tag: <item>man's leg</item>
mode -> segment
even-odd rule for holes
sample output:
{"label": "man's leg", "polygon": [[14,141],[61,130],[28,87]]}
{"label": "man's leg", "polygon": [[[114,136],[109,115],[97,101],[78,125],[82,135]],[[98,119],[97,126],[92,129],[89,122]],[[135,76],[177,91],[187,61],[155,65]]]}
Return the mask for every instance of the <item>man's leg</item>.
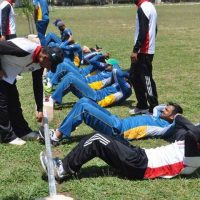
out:
{"label": "man's leg", "polygon": [[62,97],[69,92],[72,91],[74,95],[75,95],[79,98],[83,97],[87,97],[95,101],[96,101],[97,96],[96,91],[92,89],[84,82],[80,79],[76,77],[73,73],[68,73],[59,84],[56,89],[52,95],[52,97],[56,102],[61,103],[62,103]]}
{"label": "man's leg", "polygon": [[45,21],[44,20],[36,22],[36,27],[38,34],[38,36],[40,40],[41,45],[44,46],[45,46],[46,42],[45,41],[45,34],[48,26],[49,20]]}
{"label": "man's leg", "polygon": [[63,160],[63,167],[67,174],[72,172],[70,171],[78,172],[83,164],[87,162],[96,157],[99,157],[109,165],[121,171],[125,175],[132,178],[142,179],[144,176],[148,161],[144,150],[140,148],[129,146],[114,139],[103,134],[97,133],[87,137],[82,140]]}
{"label": "man's leg", "polygon": [[13,129],[17,136],[21,138],[22,137],[26,135],[32,131],[28,125],[27,121],[25,120],[22,112],[21,105],[19,99],[19,93],[18,93],[16,85],[14,84],[15,85],[10,85],[8,86],[9,90],[8,97],[8,106],[9,116]]}
{"label": "man's leg", "polygon": [[148,107],[146,95],[146,91],[145,87],[141,78],[141,74],[142,70],[141,69],[142,61],[139,53],[138,58],[138,60],[134,63],[131,64],[130,73],[130,79],[132,83],[135,93],[137,101],[137,105],[136,107],[140,109],[148,109]]}
{"label": "man's leg", "polygon": [[65,136],[69,137],[72,131],[79,125],[84,121],[85,123],[86,124],[95,130],[108,135],[115,135],[120,137],[121,138],[120,134],[121,132],[121,120],[117,117],[111,114],[106,110],[102,108],[94,102],[91,100],[86,98],[82,98],[77,102],[64,120],[60,126],[58,130]]}
{"label": "man's leg", "polygon": [[132,93],[131,87],[127,82],[125,79],[126,76],[127,78],[128,74],[119,69],[117,70],[118,69],[114,69],[112,70],[114,81],[115,79],[115,83],[118,83],[119,86],[121,91],[123,94],[122,100],[123,99],[125,99],[129,97]]}
{"label": "man's leg", "polygon": [[45,38],[45,46],[49,46],[47,45],[51,42],[58,43],[60,45],[62,41],[61,40],[55,33],[51,32],[47,34]]}
{"label": "man's leg", "polygon": [[9,104],[8,101],[9,95],[8,97],[9,89],[9,84],[4,81],[0,81],[0,116],[0,142],[9,142],[15,139],[16,139],[17,136],[15,135],[10,119],[10,117],[8,109]]}
{"label": "man's leg", "polygon": [[153,81],[152,71],[152,67],[153,55],[143,54],[141,54],[142,64],[141,66],[142,70],[141,77],[143,81],[143,84],[146,90],[147,100],[149,104],[149,110],[151,113],[153,112],[153,108],[158,105],[158,98],[156,86],[154,79]]}

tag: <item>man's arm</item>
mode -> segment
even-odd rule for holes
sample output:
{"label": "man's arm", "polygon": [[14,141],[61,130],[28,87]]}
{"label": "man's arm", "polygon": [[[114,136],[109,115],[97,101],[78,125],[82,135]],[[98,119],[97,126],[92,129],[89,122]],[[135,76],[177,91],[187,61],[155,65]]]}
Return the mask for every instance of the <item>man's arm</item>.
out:
{"label": "man's arm", "polygon": [[139,33],[135,44],[133,50],[134,53],[138,53],[145,40],[147,34],[149,30],[149,20],[144,13],[141,7],[139,7],[137,13],[138,13],[139,27]]}
{"label": "man's arm", "polygon": [[39,69],[41,70],[37,70],[32,72],[33,84],[33,88],[35,100],[37,108],[37,110],[36,117],[38,122],[41,122],[42,121],[43,113],[42,115],[43,111],[43,87],[42,78],[43,72],[43,68]]}
{"label": "man's arm", "polygon": [[146,16],[141,8],[142,7],[140,7],[137,12],[138,16],[139,24],[139,33],[135,44],[133,48],[133,50],[130,57],[131,59],[131,63],[132,63],[136,62],[138,54],[138,53],[144,42],[149,29],[149,20]]}
{"label": "man's arm", "polygon": [[155,107],[154,106],[153,113],[154,118],[155,117],[159,117],[162,111],[166,106],[165,104],[161,104],[159,105]]}

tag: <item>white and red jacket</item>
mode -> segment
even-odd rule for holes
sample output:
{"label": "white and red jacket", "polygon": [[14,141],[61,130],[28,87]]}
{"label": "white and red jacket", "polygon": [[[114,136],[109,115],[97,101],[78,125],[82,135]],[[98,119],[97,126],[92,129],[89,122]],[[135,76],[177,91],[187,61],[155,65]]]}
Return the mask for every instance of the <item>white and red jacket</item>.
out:
{"label": "white and red jacket", "polygon": [[176,141],[173,143],[168,145],[150,149],[145,149],[145,152],[147,156],[148,160],[148,164],[144,177],[145,179],[162,178],[171,178],[176,176],[180,174],[190,174],[194,172],[200,165],[200,157],[185,157],[185,147],[184,140],[182,141]]}
{"label": "white and red jacket", "polygon": [[14,10],[11,3],[10,4],[9,0],[4,0],[0,5],[0,35],[8,36],[9,35],[16,34],[16,29],[15,14]]}
{"label": "white and red jacket", "polygon": [[42,47],[39,45],[25,38],[14,38],[14,39],[2,41],[0,43],[0,70],[3,70],[6,74],[6,78],[4,75],[3,80],[10,84],[14,84],[15,82],[16,77],[19,73],[28,72],[32,72],[33,81],[33,85],[35,100],[37,105],[37,109],[38,111],[42,111],[43,107],[43,90],[42,77],[43,71],[38,62],[38,55]]}
{"label": "white and red jacket", "polygon": [[138,8],[136,18],[135,38],[134,39],[135,43],[134,44],[133,52],[138,53],[150,54],[154,54],[155,52],[155,43],[157,28],[157,13],[155,8],[153,4],[147,0],[139,0],[137,4]]}

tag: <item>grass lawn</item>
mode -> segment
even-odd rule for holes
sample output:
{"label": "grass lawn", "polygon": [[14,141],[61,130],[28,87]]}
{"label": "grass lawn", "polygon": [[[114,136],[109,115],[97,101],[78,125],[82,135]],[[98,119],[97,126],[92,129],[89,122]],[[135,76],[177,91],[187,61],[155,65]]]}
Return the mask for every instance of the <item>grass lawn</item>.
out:
{"label": "grass lawn", "polygon": [[[184,115],[194,122],[198,122],[200,118],[200,105],[199,96],[200,80],[199,76],[200,72],[200,39],[199,35],[200,31],[200,5],[163,5],[157,6],[158,18],[158,31],[156,47],[156,52],[153,63],[154,67],[154,76],[157,86],[160,104],[169,101],[174,101],[181,104],[184,109]],[[59,193],[67,193],[76,199],[85,200],[96,200],[100,199],[113,200],[143,199],[148,200],[159,199],[176,199],[186,200],[191,199],[196,200],[200,199],[200,182],[198,178],[200,173],[195,174],[189,178],[179,177],[169,180],[160,179],[152,180],[135,181],[127,180],[117,176],[115,171],[99,159],[95,159],[84,165],[79,174],[78,178],[72,178],[56,187]],[[133,45],[133,36],[135,25],[135,15],[136,9],[132,4],[127,6],[97,7],[88,7],[54,8],[50,13],[51,21],[47,30],[59,33],[51,23],[57,18],[62,18],[72,30],[76,40],[82,45],[93,46],[96,44],[103,47],[110,52],[112,56],[120,60],[121,66],[125,69],[129,69],[130,63],[130,55]],[[45,147],[37,142],[28,142],[24,146],[18,147],[2,144],[0,146],[0,200],[29,200],[41,197],[48,196],[48,183],[43,179],[44,175],[39,160],[39,154]],[[24,114],[31,127],[36,131],[39,125],[35,122],[33,94],[30,74],[24,74],[23,79],[18,81],[18,86]],[[93,130],[82,124],[77,130],[73,132],[71,139],[67,144],[54,148],[54,154],[61,157],[67,154],[80,140],[85,135],[92,133]],[[69,94],[64,98],[65,106],[60,110],[56,110],[54,114],[54,120],[49,126],[56,129],[77,100],[73,95]],[[123,117],[128,116],[128,111],[131,106],[135,104],[135,99],[134,94],[123,105],[107,108],[113,113]],[[20,10],[17,9],[17,28],[18,36],[23,36],[28,34],[28,26],[25,18],[19,14]],[[148,148],[166,144],[163,140],[150,139],[148,140],[132,141],[133,144]]]}

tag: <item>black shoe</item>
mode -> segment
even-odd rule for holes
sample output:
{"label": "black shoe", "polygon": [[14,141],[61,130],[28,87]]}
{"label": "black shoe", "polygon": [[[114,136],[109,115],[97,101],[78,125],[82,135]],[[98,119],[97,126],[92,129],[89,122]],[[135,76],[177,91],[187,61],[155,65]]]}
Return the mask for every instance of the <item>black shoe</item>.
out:
{"label": "black shoe", "polygon": [[98,50],[103,48],[101,47],[99,47],[96,43],[96,49]]}
{"label": "black shoe", "polygon": [[26,141],[39,140],[40,139],[40,135],[39,132],[35,131],[33,131],[31,132],[26,135],[20,138]]}

